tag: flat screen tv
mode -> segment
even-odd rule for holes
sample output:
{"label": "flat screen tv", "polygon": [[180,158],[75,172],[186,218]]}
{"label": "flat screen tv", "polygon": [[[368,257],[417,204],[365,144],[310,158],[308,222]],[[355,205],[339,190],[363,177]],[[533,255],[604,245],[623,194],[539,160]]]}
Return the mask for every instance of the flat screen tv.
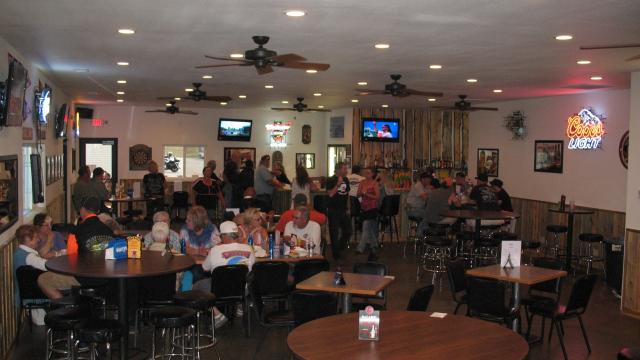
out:
{"label": "flat screen tv", "polygon": [[223,141],[251,141],[252,120],[231,119],[221,118],[219,119],[218,136],[218,140]]}
{"label": "flat screen tv", "polygon": [[362,118],[362,126],[361,137],[363,141],[376,142],[399,142],[399,119],[377,118]]}
{"label": "flat screen tv", "polygon": [[56,138],[64,138],[66,135],[67,113],[67,105],[65,102],[60,108],[56,115],[55,122],[55,132]]}

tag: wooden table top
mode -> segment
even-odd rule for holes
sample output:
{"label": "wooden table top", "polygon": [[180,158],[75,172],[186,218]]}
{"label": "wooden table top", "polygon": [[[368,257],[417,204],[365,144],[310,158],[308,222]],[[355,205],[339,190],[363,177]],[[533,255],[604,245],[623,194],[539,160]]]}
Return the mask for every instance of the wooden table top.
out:
{"label": "wooden table top", "polygon": [[500,211],[474,210],[448,210],[440,213],[439,215],[445,217],[468,219],[495,220],[511,219],[515,219],[520,217],[520,215],[514,212]]}
{"label": "wooden table top", "polygon": [[154,197],[147,198],[141,197],[135,197],[137,198],[130,197],[118,198],[112,197],[105,201],[112,202],[117,202],[121,203],[128,202],[142,202],[150,200],[155,200],[160,198]]}
{"label": "wooden table top", "polygon": [[143,250],[141,259],[131,259],[109,260],[104,259],[104,252],[93,252],[81,255],[77,254],[61,256],[48,260],[45,265],[48,270],[58,273],[74,276],[90,278],[135,278],[156,276],[170,274],[189,269],[194,265],[194,261],[188,256],[167,256],[169,255],[162,256],[162,252]]}
{"label": "wooden table top", "polygon": [[430,312],[381,311],[379,342],[358,340],[358,313],[352,313],[327,317],[312,321],[295,328],[288,336],[287,343],[291,351],[300,359],[365,359],[369,360],[382,359],[434,359],[519,360],[525,358],[529,349],[526,341],[516,333],[497,324],[463,316],[447,315],[443,318],[430,317]]}
{"label": "wooden table top", "polygon": [[522,266],[507,270],[503,269],[500,265],[490,265],[490,266],[475,268],[467,270],[466,274],[471,276],[494,279],[504,281],[528,285],[531,285],[566,276],[568,272],[561,270],[557,270],[531,266]]}
{"label": "wooden table top", "polygon": [[[320,255],[315,255],[311,257],[304,256],[302,257],[291,257],[287,256],[277,257],[272,259],[268,257],[262,257],[260,258],[256,257],[256,262],[277,261],[279,262],[294,263],[305,260],[316,259],[322,260],[325,258]],[[202,264],[206,258],[206,256],[200,255],[190,255],[196,264]]]}
{"label": "wooden table top", "polygon": [[589,210],[581,210],[575,209],[572,211],[569,209],[562,210],[553,208],[550,208],[549,211],[552,212],[559,213],[563,213],[570,214],[568,213],[577,214],[593,214],[594,212],[595,211]]}
{"label": "wooden table top", "polygon": [[334,280],[335,272],[323,271],[297,284],[296,289],[304,290],[354,294],[372,296],[377,294],[391,284],[396,279],[392,276],[385,276],[350,273],[343,272],[346,285],[335,285]]}

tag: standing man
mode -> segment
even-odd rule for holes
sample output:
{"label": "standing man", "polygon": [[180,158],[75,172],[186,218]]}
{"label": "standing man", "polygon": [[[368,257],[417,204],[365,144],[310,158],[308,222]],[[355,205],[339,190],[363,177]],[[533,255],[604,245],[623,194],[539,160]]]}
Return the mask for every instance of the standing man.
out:
{"label": "standing man", "polygon": [[144,192],[144,196],[147,200],[146,204],[147,208],[147,218],[151,219],[156,212],[163,210],[164,206],[164,197],[166,186],[167,186],[165,176],[161,173],[158,172],[158,164],[152,160],[148,164],[148,169],[149,173],[143,176]]}
{"label": "standing man", "polygon": [[340,259],[341,252],[344,247],[350,240],[352,230],[351,226],[349,194],[350,189],[349,182],[346,176],[347,172],[347,165],[343,162],[336,163],[336,171],[335,175],[329,178],[326,184],[328,198],[328,211],[329,229],[333,256],[336,261]]}
{"label": "standing man", "polygon": [[106,186],[104,182],[106,177],[104,169],[100,167],[96,167],[93,171],[93,176],[90,182],[90,187],[92,192],[92,196],[101,200],[101,207],[99,212],[104,212],[109,213],[109,209],[104,205],[104,201],[108,200],[110,196],[110,193]]}
{"label": "standing man", "polygon": [[270,155],[265,155],[261,157],[259,165],[255,173],[254,185],[256,193],[256,198],[265,205],[260,207],[261,209],[266,209],[268,213],[272,208],[272,198],[275,188],[279,186],[279,183],[269,169],[270,165]]}
{"label": "standing man", "polygon": [[92,196],[92,190],[90,185],[91,177],[91,172],[89,166],[84,166],[79,168],[78,173],[78,179],[74,186],[72,198],[72,201],[77,214],[79,214],[81,206],[84,200]]}
{"label": "standing man", "polygon": [[406,202],[408,207],[407,212],[408,216],[416,218],[424,218],[427,198],[431,187],[431,182],[432,178],[431,174],[427,172],[423,172],[420,176],[419,181],[412,185],[409,193],[408,193]]}

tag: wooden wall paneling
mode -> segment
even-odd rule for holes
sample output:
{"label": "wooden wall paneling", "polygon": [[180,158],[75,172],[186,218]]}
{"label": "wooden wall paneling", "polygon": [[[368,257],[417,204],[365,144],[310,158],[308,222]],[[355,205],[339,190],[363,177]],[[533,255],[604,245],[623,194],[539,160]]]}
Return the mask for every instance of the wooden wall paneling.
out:
{"label": "wooden wall paneling", "polygon": [[456,164],[460,164],[461,159],[462,155],[462,141],[461,143],[462,137],[462,113],[458,112],[454,112],[453,125],[452,129],[453,135],[453,157],[452,161]]}
{"label": "wooden wall paneling", "polygon": [[432,117],[430,126],[431,136],[431,159],[440,160],[442,156],[442,134],[443,112],[440,111],[436,117]]}
{"label": "wooden wall paneling", "polygon": [[462,136],[463,150],[464,148],[463,154],[463,158],[464,162],[468,164],[469,158],[469,119],[468,113],[462,113],[463,125]]}
{"label": "wooden wall paneling", "polygon": [[453,141],[452,137],[453,121],[454,114],[450,111],[445,111],[447,112],[443,112],[443,116],[441,128],[442,130],[441,134],[442,140],[442,159],[448,160],[452,160],[453,156]]}
{"label": "wooden wall paneling", "polygon": [[0,269],[2,269],[2,280],[0,286],[0,336],[0,358],[6,358],[9,350],[15,338],[17,331],[18,308],[15,302],[14,291],[13,261],[12,257],[15,244],[15,241],[11,241],[0,249]]}
{"label": "wooden wall paneling", "polygon": [[633,229],[627,229],[625,238],[623,283],[621,308],[623,313],[640,319],[640,231]]}

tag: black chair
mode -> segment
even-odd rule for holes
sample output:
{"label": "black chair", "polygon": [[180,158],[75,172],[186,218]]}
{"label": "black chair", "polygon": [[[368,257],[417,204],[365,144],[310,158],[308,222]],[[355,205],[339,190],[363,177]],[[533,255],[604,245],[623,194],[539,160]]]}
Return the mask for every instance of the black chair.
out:
{"label": "black chair", "polygon": [[134,346],[137,346],[137,340],[138,334],[142,332],[141,324],[149,322],[149,317],[150,311],[156,308],[173,304],[173,297],[175,294],[176,274],[170,274],[166,275],[153,277],[149,279],[143,279],[137,280],[136,285],[138,298],[134,324],[135,331],[134,336]]}
{"label": "black chair", "polygon": [[[80,307],[62,308],[51,311],[46,314],[44,320],[47,327],[45,349],[46,347],[46,359],[52,358],[54,354],[63,354],[66,358],[75,359],[76,349],[76,341],[78,332],[90,318],[90,309],[86,306]],[[65,332],[66,336],[62,339],[55,333]]]}
{"label": "black chair", "polygon": [[78,340],[89,344],[90,360],[96,360],[97,346],[100,344],[104,344],[106,348],[106,358],[111,360],[111,344],[119,340],[122,334],[122,325],[118,320],[108,319],[90,319],[78,332]]}
{"label": "black chair", "polygon": [[[186,344],[187,333],[191,331],[191,327],[196,325],[197,318],[196,311],[189,308],[177,306],[164,306],[152,310],[149,315],[153,326],[151,352],[151,359],[159,358],[163,359],[174,356],[180,356],[184,360],[185,350],[189,348]],[[161,354],[156,355],[156,334],[158,329],[161,329],[162,350]],[[175,353],[167,353],[167,344],[168,340],[173,345],[172,347],[181,350],[181,354]],[[182,341],[178,342],[174,338],[167,340],[166,335],[172,333]],[[195,359],[196,352],[193,353]]]}
{"label": "black chair", "polygon": [[232,305],[241,304],[243,311],[243,323],[245,331],[245,336],[249,337],[250,333],[250,319],[246,299],[246,285],[248,270],[247,265],[226,265],[217,267],[213,270],[211,280],[211,291],[216,297],[215,303],[218,308],[223,308],[225,313],[229,319],[233,319],[235,312],[235,307],[229,307]]}
{"label": "black chair", "polygon": [[311,259],[307,260],[302,260],[296,263],[295,263],[293,272],[294,280],[294,285],[309,278],[315,275],[320,272],[325,271],[329,271],[329,263],[327,260],[319,259]]}
{"label": "black chair", "polygon": [[551,319],[552,323],[552,327],[549,336],[549,340],[555,327],[563,351],[564,359],[568,358],[564,343],[564,330],[562,324],[563,321],[577,317],[579,321],[582,333],[589,353],[591,353],[591,348],[581,316],[586,311],[597,277],[592,274],[578,278],[573,285],[569,299],[566,305],[555,304],[555,305],[541,302],[532,304],[529,308],[530,313],[529,324],[527,331],[527,338],[529,335],[533,317],[536,315]]}
{"label": "black chair", "polygon": [[307,322],[324,317],[335,315],[337,310],[337,300],[334,294],[321,292],[295,291],[292,295],[292,305],[293,309],[295,326],[298,326]]}
{"label": "black chair", "polygon": [[[528,321],[529,319],[529,307],[537,303],[546,304],[545,307],[555,307],[560,299],[562,283],[562,278],[558,278],[529,286],[528,295],[520,301],[525,310],[525,315]],[[563,270],[564,266],[563,262],[555,258],[536,258],[533,263],[534,266],[550,269],[559,270]],[[542,326],[540,339],[544,338],[545,319],[543,316],[542,321]],[[539,304],[536,306],[543,306]]]}
{"label": "black chair", "polygon": [[469,316],[479,318],[484,320],[503,324],[509,327],[512,321],[519,316],[519,309],[515,309],[509,304],[505,303],[507,290],[507,286],[504,282],[488,279],[473,277],[467,277],[467,298],[469,311],[468,312]]}
{"label": "black chair", "polygon": [[327,215],[328,199],[329,199],[328,195],[315,195],[313,199],[313,208],[317,211],[325,215]]}
{"label": "black chair", "polygon": [[426,311],[434,291],[434,285],[430,285],[417,289],[412,295],[407,306],[407,311]]}
{"label": "black chair", "polygon": [[[379,310],[386,310],[386,306],[388,299],[388,291],[384,290],[374,296],[352,295],[352,300],[354,300],[352,307],[357,310],[364,309],[368,304]],[[353,273],[386,276],[390,274],[388,268],[385,264],[374,262],[365,262],[363,263],[356,263],[353,268]]]}
{"label": "black chair", "polygon": [[[27,318],[29,322],[29,327],[31,333],[32,331],[33,323],[32,321],[31,310],[38,309],[48,309],[50,305],[50,301],[40,289],[37,284],[37,278],[44,272],[31,266],[22,266],[17,268],[16,273],[16,279],[18,284],[19,294],[19,303],[20,307],[18,319],[18,334],[20,333],[24,311],[27,310]],[[16,341],[19,341],[20,336],[16,337]]]}
{"label": "black chair", "polygon": [[384,240],[385,232],[388,223],[389,227],[388,229],[391,237],[391,241],[393,241],[393,234],[395,229],[396,240],[399,242],[400,241],[399,234],[396,217],[399,213],[400,205],[400,195],[388,195],[383,198],[380,206],[379,217],[379,222],[381,226],[382,233],[381,242],[381,247]]}
{"label": "black chair", "polygon": [[153,222],[148,220],[132,220],[126,223],[126,229],[129,230],[148,231],[146,232],[151,231],[151,230],[153,226]]}
{"label": "black chair", "polygon": [[[173,220],[178,219],[182,220],[183,218],[179,216],[181,210],[185,210],[185,217],[188,210],[190,206],[189,199],[189,193],[186,191],[174,191],[172,199],[172,204],[170,208],[170,213]],[[173,215],[175,210],[177,211],[175,216]]]}
{"label": "black chair", "polygon": [[[466,285],[465,270],[465,259],[457,259],[450,261],[447,265],[447,272],[449,281],[449,285],[452,295],[454,301],[456,305],[454,312],[455,315],[459,309],[460,305],[467,305]],[[467,312],[468,314],[468,307]]]}
{"label": "black chair", "polygon": [[254,264],[252,270],[253,278],[252,282],[254,282],[260,291],[260,295],[263,302],[274,302],[279,304],[280,308],[288,301],[289,293],[288,278],[289,266],[286,262],[270,261],[263,262],[258,262]]}

